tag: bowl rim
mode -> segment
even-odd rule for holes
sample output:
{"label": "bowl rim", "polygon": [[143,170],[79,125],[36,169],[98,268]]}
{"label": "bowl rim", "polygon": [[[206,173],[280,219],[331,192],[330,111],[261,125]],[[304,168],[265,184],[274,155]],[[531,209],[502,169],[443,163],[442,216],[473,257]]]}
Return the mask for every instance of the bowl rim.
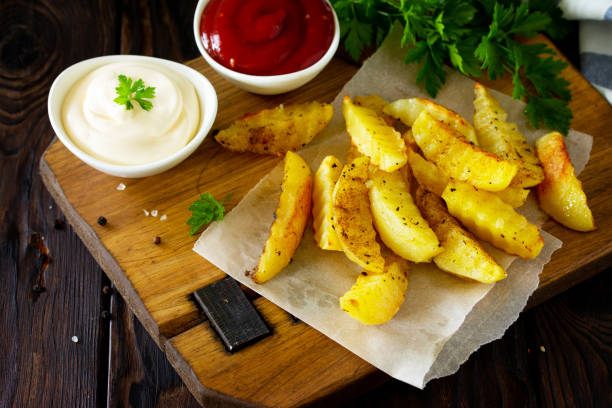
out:
{"label": "bowl rim", "polygon": [[[208,79],[202,74],[196,70],[183,64],[159,58],[139,55],[107,55],[84,60],[74,64],[62,71],[53,82],[48,95],[47,102],[48,116],[53,129],[59,140],[78,158],[87,164],[105,173],[121,177],[144,177],[157,174],[177,165],[195,151],[207,136],[215,120],[218,107],[218,101],[215,89]],[[126,165],[111,163],[95,157],[87,153],[78,147],[66,133],[61,116],[64,100],[70,89],[76,82],[95,69],[107,64],[125,61],[139,61],[159,64],[170,69],[183,77],[193,85],[200,104],[201,117],[197,131],[188,143],[182,148],[171,155],[159,160],[148,163],[133,165]],[[70,81],[63,96],[57,96],[58,90],[68,79]],[[74,74],[75,78],[71,79]]]}
{"label": "bowl rim", "polygon": [[340,26],[338,18],[334,8],[329,0],[325,0],[331,9],[334,21],[334,35],[330,44],[325,54],[317,61],[312,65],[301,70],[285,74],[275,75],[254,75],[238,72],[230,69],[222,65],[209,55],[204,47],[200,34],[200,22],[205,6],[212,0],[199,0],[195,10],[194,16],[193,27],[196,44],[201,54],[208,64],[221,74],[240,82],[249,83],[259,86],[278,86],[279,82],[291,81],[299,77],[306,77],[310,75],[315,75],[327,65],[336,52],[339,45],[340,37]]}

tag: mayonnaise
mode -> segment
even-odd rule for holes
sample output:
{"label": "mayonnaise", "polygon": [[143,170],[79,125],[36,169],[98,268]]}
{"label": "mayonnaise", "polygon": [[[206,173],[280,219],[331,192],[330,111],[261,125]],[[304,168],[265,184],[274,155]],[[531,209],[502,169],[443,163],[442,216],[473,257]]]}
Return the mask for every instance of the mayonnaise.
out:
{"label": "mayonnaise", "polygon": [[[136,165],[150,163],[167,157],[183,148],[194,136],[199,126],[200,118],[200,103],[193,85],[186,79],[175,71],[153,63],[143,62],[112,63],[96,69],[75,83],[65,98],[62,109],[62,120],[66,133],[79,148],[90,155],[109,163],[124,165]],[[134,80],[143,79],[145,86],[155,87],[155,98],[149,99],[154,105],[150,111],[143,110],[138,103],[132,101],[134,108],[130,110],[113,101],[117,96],[115,88],[119,85],[118,75],[124,75]]]}

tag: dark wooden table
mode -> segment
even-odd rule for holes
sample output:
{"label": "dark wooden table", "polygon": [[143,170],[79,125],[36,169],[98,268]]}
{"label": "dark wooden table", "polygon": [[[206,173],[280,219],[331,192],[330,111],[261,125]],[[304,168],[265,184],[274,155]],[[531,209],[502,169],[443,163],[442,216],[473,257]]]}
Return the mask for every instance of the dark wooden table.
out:
{"label": "dark wooden table", "polygon": [[[53,79],[69,65],[94,56],[124,53],[151,55],[181,62],[198,56],[191,29],[196,0],[170,1],[4,1],[0,2],[0,348],[0,407],[96,406],[173,407],[194,407],[198,405],[162,354],[117,294],[69,225],[63,224],[63,217],[42,184],[37,168],[40,156],[54,136],[47,117],[46,98]],[[346,407],[455,406],[566,406],[595,407],[612,406],[612,275],[607,271],[524,313],[501,340],[486,345],[469,359],[454,376],[433,381],[422,391],[394,380],[361,395],[346,395]],[[560,45],[576,63],[576,38]]]}

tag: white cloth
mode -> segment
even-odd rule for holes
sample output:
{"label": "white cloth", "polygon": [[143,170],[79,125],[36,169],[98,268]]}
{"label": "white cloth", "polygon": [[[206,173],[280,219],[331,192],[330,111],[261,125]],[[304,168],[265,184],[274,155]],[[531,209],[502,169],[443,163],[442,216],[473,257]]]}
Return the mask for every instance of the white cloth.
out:
{"label": "white cloth", "polygon": [[564,12],[564,18],[580,21],[580,44],[581,70],[586,79],[612,104],[612,0],[561,0],[559,5]]}

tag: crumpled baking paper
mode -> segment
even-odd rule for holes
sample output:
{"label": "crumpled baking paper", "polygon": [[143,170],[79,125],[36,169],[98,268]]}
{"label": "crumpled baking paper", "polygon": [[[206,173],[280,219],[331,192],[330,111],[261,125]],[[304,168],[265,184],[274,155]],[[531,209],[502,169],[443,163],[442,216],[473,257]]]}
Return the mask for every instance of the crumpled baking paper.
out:
{"label": "crumpled baking paper", "polygon": [[[321,250],[316,246],[310,224],[291,263],[277,276],[264,284],[255,284],[244,272],[254,270],[265,243],[279,199],[282,168],[281,162],[251,190],[223,221],[214,223],[204,231],[194,247],[195,251],[217,267],[391,376],[422,389],[429,380],[454,373],[467,358],[482,345],[501,337],[524,308],[529,297],[538,286],[540,273],[554,251],[561,247],[561,241],[543,231],[544,247],[537,259],[521,260],[493,249],[492,254],[508,272],[508,278],[493,285],[468,282],[440,271],[432,264],[412,265],[405,301],[397,315],[388,323],[376,326],[365,326],[354,320],[340,309],[338,299],[352,286],[361,270],[340,252]],[[307,148],[300,152],[314,172],[323,158],[330,153],[344,160],[350,141],[341,112],[341,99],[346,94],[352,96],[376,93],[388,100],[411,97],[429,97],[414,83],[418,66],[403,64],[404,52],[400,50],[401,31],[396,27],[376,53],[364,63],[362,67],[337,96],[333,104],[335,113],[331,123]],[[473,81],[449,69],[446,83],[435,100],[471,120],[473,113]],[[571,130],[566,140],[572,160],[578,173],[585,167],[590,154],[593,137]],[[494,92],[511,121],[515,122],[531,143],[544,133],[528,127],[522,112],[524,104],[500,93]],[[534,224],[541,225],[547,218],[538,208],[532,192],[530,199],[520,210]]]}

